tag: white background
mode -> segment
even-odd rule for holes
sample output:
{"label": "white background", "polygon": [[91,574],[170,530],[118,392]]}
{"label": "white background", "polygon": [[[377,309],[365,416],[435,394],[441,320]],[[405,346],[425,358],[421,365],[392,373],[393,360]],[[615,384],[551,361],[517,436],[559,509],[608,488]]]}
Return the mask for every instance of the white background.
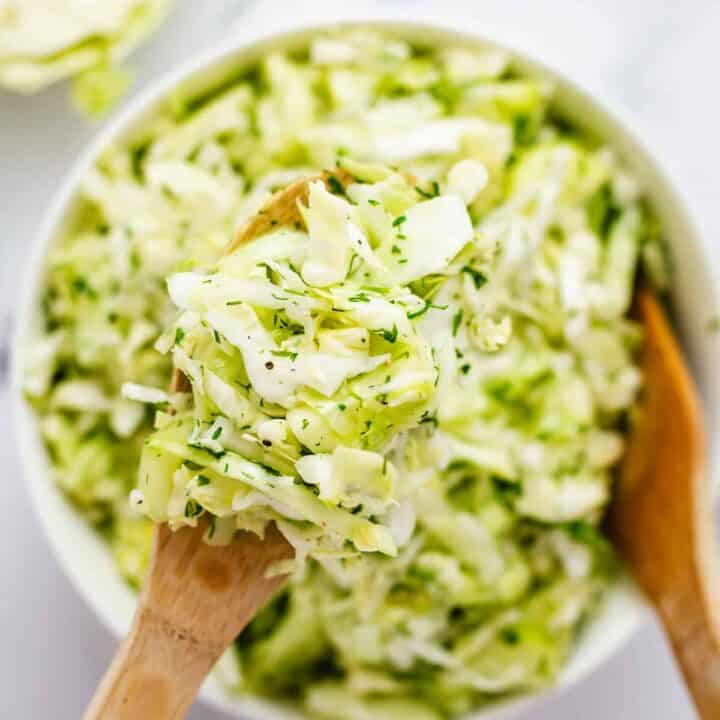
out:
{"label": "white background", "polygon": [[[720,100],[716,73],[720,65],[720,3],[713,0],[595,0],[468,0],[460,5],[465,14],[470,9],[488,23],[523,33],[571,68],[588,76],[640,116],[648,133],[663,145],[676,179],[685,186],[704,232],[718,236],[718,161],[720,157]],[[0,410],[0,482],[3,486],[0,543],[0,715],[3,720],[77,720],[116,645],[62,575],[35,520],[24,489],[9,416]],[[37,225],[65,171],[96,130],[68,110],[64,88],[56,88],[39,96],[25,99],[0,93],[0,408],[7,408],[2,340],[12,320],[14,300]],[[592,677],[534,714],[535,720],[691,720],[694,716],[657,627],[648,626],[615,658]],[[277,13],[302,12],[302,0],[287,4],[278,0],[177,0],[177,9],[158,35],[133,58],[138,72],[135,93],[180,60],[225,37],[249,10]],[[453,0],[374,0],[379,4],[405,5],[411,18],[417,6],[440,3],[447,8]],[[221,720],[222,716],[199,706],[191,714],[192,720]]]}

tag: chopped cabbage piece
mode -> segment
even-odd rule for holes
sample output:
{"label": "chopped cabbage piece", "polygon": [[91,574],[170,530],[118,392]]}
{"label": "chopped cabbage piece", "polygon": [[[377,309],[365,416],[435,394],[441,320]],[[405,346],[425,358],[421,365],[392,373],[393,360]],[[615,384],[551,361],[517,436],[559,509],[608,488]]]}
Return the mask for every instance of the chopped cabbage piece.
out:
{"label": "chopped cabbage piece", "polygon": [[59,80],[75,76],[72,93],[75,106],[89,117],[96,118],[105,114],[125,92],[130,83],[130,74],[116,64],[124,58],[161,23],[169,9],[171,0],[114,0],[110,2],[87,2],[79,0],[4,0],[0,5],[0,87],[22,93],[34,93]]}

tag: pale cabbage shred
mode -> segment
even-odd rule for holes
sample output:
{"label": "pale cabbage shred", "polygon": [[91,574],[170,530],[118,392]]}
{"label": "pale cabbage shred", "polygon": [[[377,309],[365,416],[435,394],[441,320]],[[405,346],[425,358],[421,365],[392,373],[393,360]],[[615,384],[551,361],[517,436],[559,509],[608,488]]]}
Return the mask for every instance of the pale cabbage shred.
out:
{"label": "pale cabbage shred", "polygon": [[[641,378],[632,360],[640,332],[626,317],[639,256],[660,268],[656,230],[633,181],[610,152],[546,116],[552,90],[536,80],[512,75],[501,52],[454,47],[420,51],[404,41],[361,30],[314,39],[307,55],[270,54],[253,77],[237,79],[202,99],[177,97],[126,146],[109,149],[83,182],[83,206],[50,254],[44,312],[46,327],[27,372],[27,393],[35,400],[59,485],[111,542],[120,571],[137,585],[147,558],[150,524],[126,503],[151,415],[139,401],[168,402],[182,411],[182,397],[166,395],[171,362],[152,347],[174,316],[163,279],[176,272],[195,272],[217,260],[225,244],[276,188],[344,157],[398,165],[418,177],[418,201],[440,193],[466,202],[475,228],[471,242],[436,284],[410,288],[435,306],[411,322],[412,333],[434,346],[440,373],[434,396],[441,399],[418,429],[398,436],[386,457],[394,494],[413,487],[412,501],[397,503],[393,523],[383,513],[385,473],[375,474],[378,524],[389,531],[397,553],[374,552],[311,560],[280,597],[249,626],[237,643],[237,689],[296,699],[316,717],[351,719],[448,717],[509,693],[529,691],[552,681],[568,656],[580,626],[592,612],[611,574],[612,554],[596,528],[610,494],[611,469],[623,450],[618,424],[633,405]],[[354,502],[357,488],[335,486],[327,467],[353,467],[333,454],[344,431],[336,398],[303,387],[310,422],[318,421],[322,455],[307,455],[309,483],[334,499],[333,512]],[[283,477],[290,477],[299,442],[283,411],[242,431],[227,424],[243,453],[271,451]],[[194,501],[212,506],[214,485],[247,494],[245,483],[228,481],[221,458],[210,483],[189,482]],[[327,339],[335,354],[356,358],[352,337],[365,337],[362,323],[353,320],[348,337]],[[372,357],[389,353],[394,364],[400,349],[400,325],[395,345],[372,332]],[[209,356],[234,359],[233,372],[242,371],[239,356],[222,335]],[[214,385],[233,416],[246,390]],[[296,280],[281,262],[268,276],[287,287]],[[177,344],[192,362],[194,326]],[[387,438],[378,437],[350,452],[379,452]],[[197,443],[212,443],[223,417],[212,432],[201,426]],[[255,463],[247,463],[262,482],[278,479]],[[300,311],[292,323],[321,335]],[[357,185],[357,211],[371,212],[361,195],[368,185]],[[327,291],[315,290],[302,297],[321,303]],[[390,408],[410,425],[419,417]],[[248,511],[259,512],[258,498],[247,498]],[[261,242],[254,263],[268,260]],[[277,516],[288,517],[282,499]]]}
{"label": "pale cabbage shred", "polygon": [[59,80],[74,76],[73,101],[88,116],[101,116],[118,100],[130,82],[130,74],[118,64],[138,44],[157,27],[167,14],[171,0],[115,0],[111,2],[95,0],[0,0],[0,87],[23,93],[34,93]]}

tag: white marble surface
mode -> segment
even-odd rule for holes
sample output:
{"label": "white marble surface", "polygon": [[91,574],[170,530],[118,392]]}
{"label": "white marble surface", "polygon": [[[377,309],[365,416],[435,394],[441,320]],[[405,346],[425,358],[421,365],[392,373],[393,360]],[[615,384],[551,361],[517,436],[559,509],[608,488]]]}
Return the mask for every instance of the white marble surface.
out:
{"label": "white marble surface", "polygon": [[[720,235],[715,196],[720,188],[716,168],[720,152],[720,105],[714,68],[719,66],[720,1],[704,0],[662,3],[641,0],[470,0],[456,5],[477,10],[490,24],[511,27],[550,49],[556,58],[589,75],[642,117],[648,132],[664,144],[675,176],[685,184],[705,232]],[[2,580],[0,592],[0,717],[15,720],[76,720],[113,650],[114,643],[62,576],[33,515],[24,489],[8,416],[0,412],[0,460],[4,515],[0,528]],[[62,87],[28,100],[0,94],[0,338],[11,315],[21,269],[41,215],[70,163],[95,131],[68,110]],[[648,625],[617,657],[579,686],[550,702],[533,716],[540,720],[690,720],[694,716],[657,628]],[[179,0],[176,12],[154,41],[135,55],[139,76],[136,91],[181,59],[222,38],[248,8],[251,0]],[[437,2],[448,8],[450,0],[374,0],[405,5],[410,16],[415,6]],[[220,715],[198,705],[191,714],[192,720],[222,720]],[[279,0],[257,0],[255,10],[281,12]],[[0,407],[6,407],[5,391],[0,384]],[[299,12],[299,1],[288,12]],[[0,353],[0,376],[4,364]]]}

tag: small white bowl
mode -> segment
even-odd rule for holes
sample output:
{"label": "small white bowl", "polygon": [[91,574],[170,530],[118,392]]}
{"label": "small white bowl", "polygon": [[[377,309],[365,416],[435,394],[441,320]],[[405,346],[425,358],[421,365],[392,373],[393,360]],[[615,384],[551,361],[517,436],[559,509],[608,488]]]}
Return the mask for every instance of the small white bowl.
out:
{"label": "small white bowl", "polygon": [[[328,26],[327,18],[304,8],[302,19],[256,17],[242,26],[227,45],[195,58],[128,105],[89,146],[65,180],[43,224],[29,266],[13,346],[13,401],[17,431],[31,497],[51,544],[65,572],[101,620],[119,637],[128,629],[135,605],[135,598],[117,574],[107,548],[64,499],[53,482],[47,457],[33,416],[20,391],[26,351],[32,343],[40,319],[39,308],[47,250],[61,232],[77,197],[78,182],[108,143],[128,134],[153,112],[160,99],[180,84],[199,90],[218,81],[230,71],[254,63],[269,50],[291,48],[303,43],[313,31]],[[613,110],[582,82],[572,79],[537,58],[537,47],[532,54],[521,51],[516,38],[507,43],[507,34],[478,27],[477,19],[433,17],[423,10],[418,21],[409,22],[403,9],[367,11],[335,8],[333,22],[370,25],[422,43],[457,43],[508,48],[522,71],[551,80],[557,89],[556,104],[565,114],[615,147],[641,182],[661,220],[674,255],[675,269],[673,296],[677,323],[685,349],[704,400],[712,468],[716,462],[720,411],[720,374],[713,372],[720,359],[720,341],[707,332],[707,322],[717,306],[714,255],[688,217],[680,196],[657,162],[657,153],[648,151],[624,111]],[[508,701],[473,713],[465,720],[504,720],[521,711],[536,708],[541,700],[577,682],[617,651],[647,617],[648,611],[629,581],[623,579],[612,588],[601,612],[583,634],[573,655],[554,688],[539,695]],[[208,703],[247,720],[302,718],[298,713],[264,700],[248,697],[230,698],[215,678],[210,678],[201,695]]]}

